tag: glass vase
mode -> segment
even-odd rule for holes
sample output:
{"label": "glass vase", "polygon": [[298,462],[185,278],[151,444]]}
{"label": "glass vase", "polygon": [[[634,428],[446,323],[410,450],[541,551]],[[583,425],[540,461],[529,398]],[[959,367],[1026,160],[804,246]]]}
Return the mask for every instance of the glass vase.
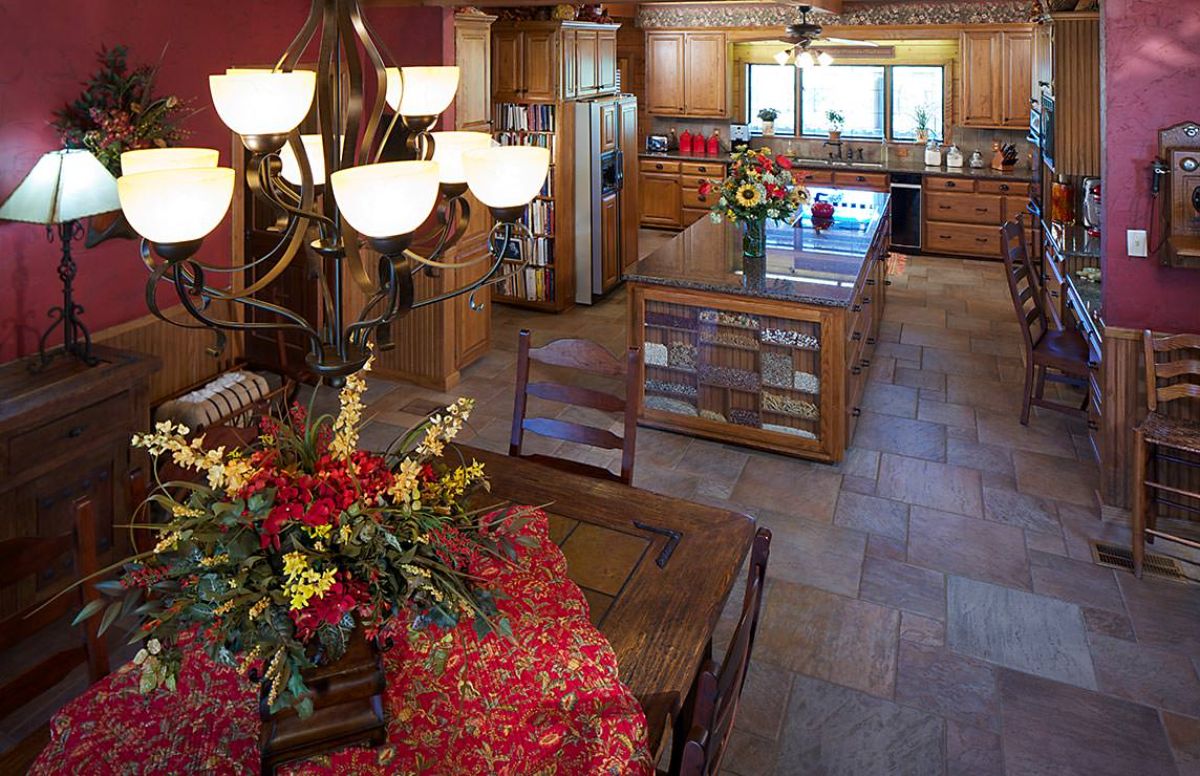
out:
{"label": "glass vase", "polygon": [[742,222],[743,234],[743,254],[745,258],[760,259],[766,256],[766,244],[765,219],[754,219]]}

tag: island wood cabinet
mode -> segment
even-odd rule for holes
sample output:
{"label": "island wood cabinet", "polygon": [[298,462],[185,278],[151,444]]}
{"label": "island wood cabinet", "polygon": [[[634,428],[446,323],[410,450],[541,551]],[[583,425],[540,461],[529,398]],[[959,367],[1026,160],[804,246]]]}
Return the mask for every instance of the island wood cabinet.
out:
{"label": "island wood cabinet", "polygon": [[960,124],[969,127],[1022,129],[1028,127],[1033,69],[1033,29],[1026,27],[1015,29],[974,29],[963,32],[960,37],[961,75],[961,93]]}
{"label": "island wood cabinet", "polygon": [[504,21],[494,24],[492,34],[492,95],[495,102],[544,103],[593,97],[616,92],[616,31],[620,25],[545,21]]}
{"label": "island wood cabinet", "polygon": [[698,117],[726,118],[729,114],[727,37],[721,32],[653,31],[646,33],[647,110],[650,114]]}

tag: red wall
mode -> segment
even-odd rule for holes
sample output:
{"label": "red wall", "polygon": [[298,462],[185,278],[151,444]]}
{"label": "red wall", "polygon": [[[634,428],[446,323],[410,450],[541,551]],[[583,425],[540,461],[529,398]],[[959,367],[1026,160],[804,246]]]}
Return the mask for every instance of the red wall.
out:
{"label": "red wall", "polygon": [[1156,259],[1129,258],[1126,253],[1126,229],[1150,229],[1151,209],[1149,166],[1157,152],[1157,130],[1185,121],[1200,121],[1200,3],[1196,0],[1104,0],[1102,30],[1104,46],[1104,105],[1105,109],[1103,187],[1104,201],[1104,315],[1107,325],[1178,332],[1200,332],[1200,270],[1169,269],[1160,265]]}
{"label": "red wall", "polygon": [[[94,57],[101,45],[129,45],[131,63],[154,62],[166,46],[157,91],[194,99],[194,106],[203,109],[186,124],[194,133],[189,143],[221,149],[222,164],[230,164],[230,135],[216,115],[208,95],[207,76],[231,65],[273,62],[297,33],[308,8],[302,0],[215,0],[176,2],[153,0],[36,0],[29,2],[0,2],[0,183],[0,199],[15,188],[42,153],[61,145],[48,123],[53,110],[79,94],[81,82],[95,69]],[[41,226],[0,222],[0,363],[33,351],[46,321],[46,310],[61,298],[55,269],[60,251],[47,243]],[[78,265],[77,294],[92,332],[147,314],[143,299],[146,274],[133,241],[114,240],[88,251],[75,242]],[[377,32],[402,64],[435,64],[452,60],[453,34],[447,10],[418,7],[380,7],[367,12]],[[213,261],[228,255],[228,227],[208,239],[203,256]]]}

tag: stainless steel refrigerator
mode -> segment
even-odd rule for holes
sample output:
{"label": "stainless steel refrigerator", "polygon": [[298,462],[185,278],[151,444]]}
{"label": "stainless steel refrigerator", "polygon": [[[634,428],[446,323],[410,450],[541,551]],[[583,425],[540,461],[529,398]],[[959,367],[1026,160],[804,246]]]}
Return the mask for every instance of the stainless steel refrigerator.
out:
{"label": "stainless steel refrigerator", "polygon": [[575,302],[589,304],[619,285],[625,268],[637,260],[638,197],[637,176],[637,101],[631,94],[574,103],[575,117],[574,177],[575,185]]}

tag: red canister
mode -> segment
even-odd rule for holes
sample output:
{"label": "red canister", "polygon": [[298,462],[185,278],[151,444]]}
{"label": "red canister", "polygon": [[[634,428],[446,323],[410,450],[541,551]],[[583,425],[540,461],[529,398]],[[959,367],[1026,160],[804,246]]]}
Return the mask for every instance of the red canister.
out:
{"label": "red canister", "polygon": [[719,154],[721,150],[720,145],[720,137],[719,130],[714,130],[713,135],[709,137],[707,141],[706,152],[709,155],[715,156]]}
{"label": "red canister", "polygon": [[690,154],[693,150],[693,136],[685,129],[679,137],[679,153],[684,154]]}

